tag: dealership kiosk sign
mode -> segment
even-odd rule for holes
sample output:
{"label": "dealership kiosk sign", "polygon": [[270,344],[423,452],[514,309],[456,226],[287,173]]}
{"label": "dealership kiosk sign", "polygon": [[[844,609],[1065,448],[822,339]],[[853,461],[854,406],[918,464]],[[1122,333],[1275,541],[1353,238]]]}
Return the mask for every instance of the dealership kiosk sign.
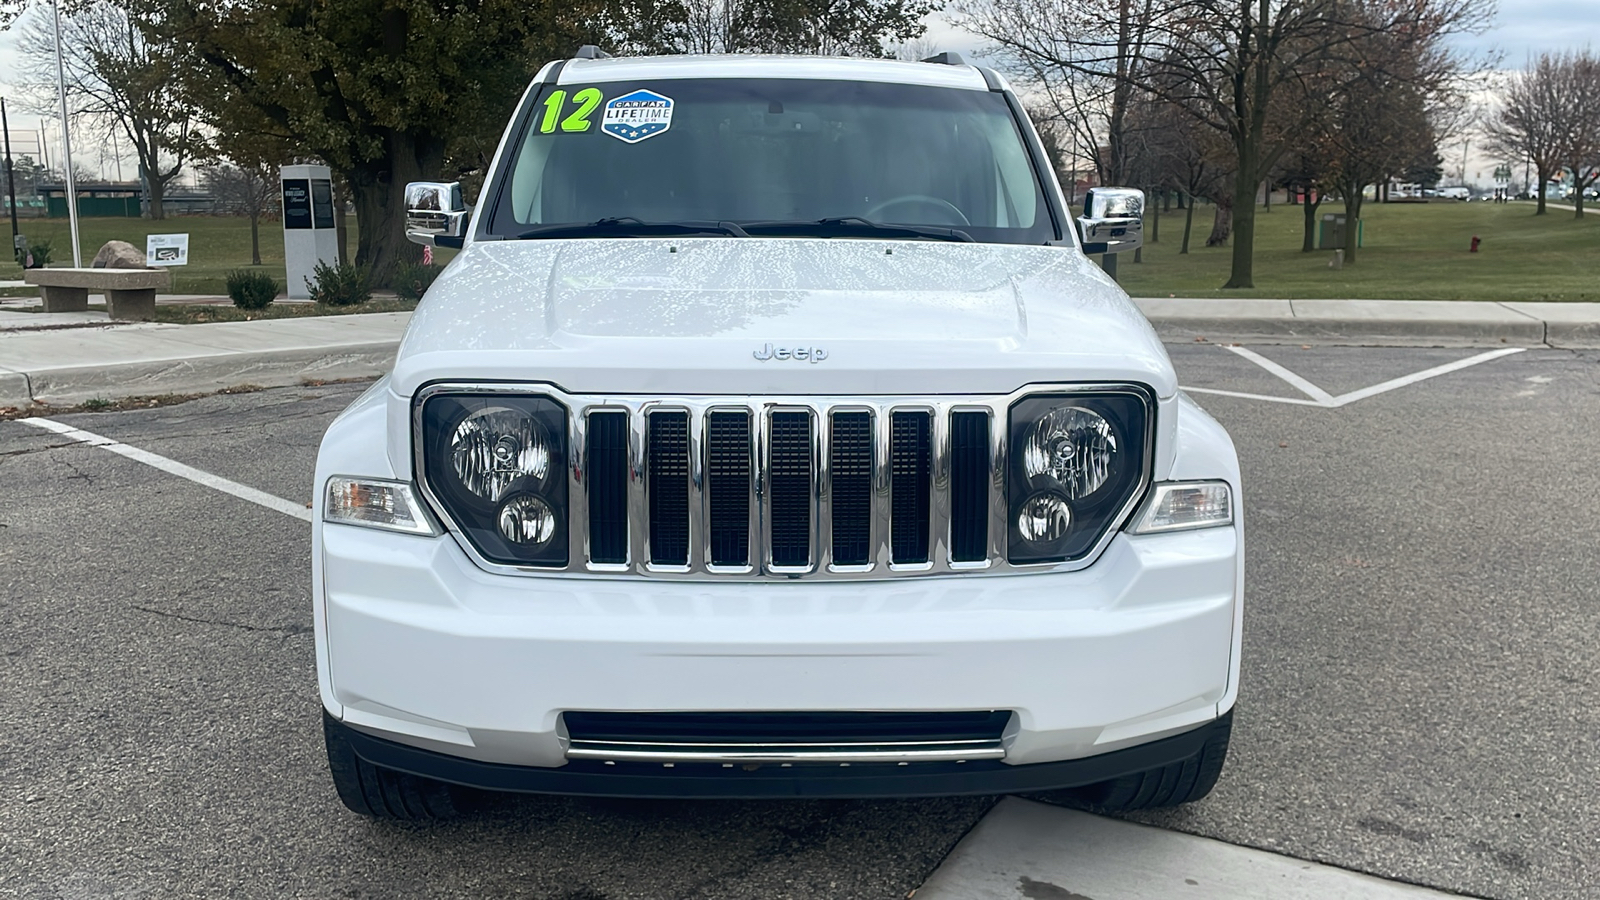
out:
{"label": "dealership kiosk sign", "polygon": [[311,297],[308,284],[319,262],[336,265],[339,259],[336,226],[336,213],[331,187],[331,173],[328,167],[317,165],[292,165],[280,167],[287,284],[286,291],[288,298],[305,299]]}

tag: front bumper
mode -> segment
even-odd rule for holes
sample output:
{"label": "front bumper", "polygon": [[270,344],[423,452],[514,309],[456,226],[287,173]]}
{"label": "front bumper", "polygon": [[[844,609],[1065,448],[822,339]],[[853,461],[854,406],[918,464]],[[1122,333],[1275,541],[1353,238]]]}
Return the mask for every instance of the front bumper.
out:
{"label": "front bumper", "polygon": [[[428,538],[318,522],[316,609],[324,706],[336,719],[370,739],[353,741],[369,761],[464,783],[561,792],[727,796],[726,787],[694,786],[677,778],[652,788],[661,765],[568,760],[563,711],[1011,710],[1002,762],[915,763],[874,789],[847,770],[805,767],[749,780],[762,795],[806,793],[791,782],[813,780],[824,794],[992,793],[1084,783],[1142,756],[1116,752],[1148,744],[1153,766],[1187,756],[1187,743],[1231,706],[1239,583],[1239,532],[1234,528],[1115,538],[1093,567],[1075,572],[851,582],[731,583],[498,576],[477,569],[450,537]],[[604,790],[586,780],[600,777],[635,786]],[[1035,766],[1080,761],[1051,771]]]}
{"label": "front bumper", "polygon": [[587,796],[636,797],[669,797],[683,799],[800,797],[819,798],[866,798],[1010,794],[1078,787],[1194,758],[1217,731],[1227,729],[1222,718],[1178,735],[1083,759],[1021,765],[984,761],[899,766],[890,764],[806,767],[681,765],[665,768],[660,765],[574,761],[560,768],[518,766],[481,762],[419,748],[373,736],[325,717],[325,726],[348,742],[360,758],[378,766],[484,790]]}

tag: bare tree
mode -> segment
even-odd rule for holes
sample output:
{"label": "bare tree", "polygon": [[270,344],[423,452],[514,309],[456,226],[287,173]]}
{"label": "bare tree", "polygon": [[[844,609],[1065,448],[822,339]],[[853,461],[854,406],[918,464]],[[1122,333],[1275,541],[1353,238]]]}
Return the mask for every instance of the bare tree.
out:
{"label": "bare tree", "polygon": [[[108,131],[120,130],[132,145],[146,191],[150,218],[164,219],[163,199],[167,185],[178,177],[189,157],[203,144],[194,128],[192,110],[178,91],[177,70],[181,62],[170,48],[152,43],[125,9],[103,0],[85,5],[62,20],[63,61],[69,102],[78,113]],[[32,17],[23,28],[19,42],[38,107],[49,107],[55,91],[55,38],[42,17]]]}
{"label": "bare tree", "polygon": [[1214,204],[1212,233],[1206,242],[1209,247],[1226,242],[1231,232],[1232,185],[1230,152],[1222,136],[1172,102],[1143,92],[1135,97],[1129,111],[1130,133],[1135,136],[1135,172],[1156,193],[1178,192],[1185,213],[1180,255],[1189,253],[1196,201],[1204,199]]}
{"label": "bare tree", "polygon": [[1489,147],[1493,151],[1507,156],[1528,160],[1536,171],[1538,180],[1536,216],[1546,214],[1546,186],[1559,169],[1563,153],[1561,123],[1563,118],[1561,88],[1561,59],[1556,55],[1543,54],[1529,62],[1523,70],[1512,75],[1499,93],[1500,107],[1488,126]]}
{"label": "bare tree", "polygon": [[1557,126],[1561,161],[1573,179],[1573,199],[1576,218],[1584,218],[1584,192],[1600,178],[1600,58],[1587,49],[1580,52],[1562,55],[1559,60],[1557,87],[1560,102]]}
{"label": "bare tree", "polygon": [[[1031,62],[1030,71],[1051,68],[1059,72],[1119,80],[1173,102],[1227,137],[1233,149],[1233,260],[1227,288],[1252,288],[1256,189],[1288,149],[1315,105],[1282,102],[1291,90],[1301,99],[1315,99],[1304,84],[1331,70],[1362,62],[1368,42],[1379,36],[1433,50],[1450,33],[1482,29],[1493,10],[1488,0],[1151,0],[1147,9],[1140,0],[968,0],[965,23],[1014,58]],[[1137,26],[1131,30],[1122,27],[1126,13]]]}
{"label": "bare tree", "polygon": [[261,266],[259,227],[260,218],[276,198],[279,185],[276,166],[262,160],[248,165],[221,165],[204,167],[199,170],[201,184],[215,197],[219,212],[246,216],[250,219],[252,265]]}
{"label": "bare tree", "polygon": [[959,21],[964,28],[990,41],[996,52],[1022,80],[1038,90],[1055,114],[1054,119],[1073,131],[1080,146],[1097,149],[1092,155],[1101,184],[1127,184],[1133,159],[1128,115],[1144,78],[1154,20],[1167,0],[969,0],[958,7]]}
{"label": "bare tree", "polygon": [[828,55],[874,56],[894,55],[894,47],[923,36],[925,16],[937,7],[931,0],[681,0],[663,41],[664,49],[693,53],[795,52]]}

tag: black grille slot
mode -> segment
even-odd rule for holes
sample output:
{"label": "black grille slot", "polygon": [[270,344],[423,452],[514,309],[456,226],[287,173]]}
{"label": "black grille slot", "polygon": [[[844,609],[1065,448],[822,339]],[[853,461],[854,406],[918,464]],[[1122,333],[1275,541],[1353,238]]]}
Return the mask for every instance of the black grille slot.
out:
{"label": "black grille slot", "polygon": [[688,518],[688,484],[689,462],[688,417],[686,412],[653,412],[649,416],[647,453],[648,457],[650,524],[650,558],[652,563],[660,565],[686,565],[688,560],[689,527]]}
{"label": "black grille slot", "polygon": [[871,562],[870,538],[871,532],[873,453],[872,416],[865,412],[839,412],[833,414],[830,446],[832,562],[841,565],[861,565]]}
{"label": "black grille slot", "polygon": [[626,563],[628,553],[628,529],[627,506],[629,416],[624,412],[594,412],[589,415],[587,438],[587,476],[589,507],[589,559],[596,563]]}
{"label": "black grille slot", "polygon": [[768,487],[772,564],[778,566],[807,566],[810,562],[812,458],[812,434],[811,415],[807,412],[775,412],[771,416]]}
{"label": "black grille slot", "polygon": [[950,422],[950,520],[952,560],[959,562],[983,560],[987,558],[989,467],[989,417],[986,412],[952,412]]}
{"label": "black grille slot", "polygon": [[970,741],[999,739],[1009,720],[1010,711],[914,712],[693,712],[653,713],[566,711],[562,717],[572,741],[609,741],[702,744],[787,743],[826,744],[885,743],[915,741]]}
{"label": "black grille slot", "polygon": [[929,556],[929,509],[931,450],[931,415],[925,412],[894,412],[892,416],[891,459],[891,544],[892,558],[895,563],[927,563]]}
{"label": "black grille slot", "polygon": [[711,412],[707,427],[707,457],[706,486],[709,496],[709,539],[711,564],[721,566],[739,566],[749,564],[749,539],[751,475],[750,418],[748,412]]}

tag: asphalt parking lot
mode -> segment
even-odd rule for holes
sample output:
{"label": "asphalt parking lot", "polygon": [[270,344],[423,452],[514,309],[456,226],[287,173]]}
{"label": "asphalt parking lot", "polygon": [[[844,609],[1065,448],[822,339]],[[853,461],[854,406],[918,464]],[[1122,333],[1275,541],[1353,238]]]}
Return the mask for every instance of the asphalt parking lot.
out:
{"label": "asphalt parking lot", "polygon": [[[1193,344],[1170,347],[1182,384],[1233,433],[1245,469],[1248,591],[1243,684],[1231,758],[1215,794],[1199,804],[1139,821],[1472,896],[1580,900],[1600,892],[1600,517],[1600,351],[1227,347]],[[327,779],[319,732],[309,606],[309,529],[304,521],[35,426],[0,421],[0,784],[0,896],[38,898],[278,897],[374,898],[519,896],[584,900],[636,898],[905,898],[995,802],[988,798],[907,801],[661,802],[499,798],[468,818],[430,829],[371,823],[342,810]],[[173,407],[60,416],[60,421],[302,505],[310,497],[312,460],[323,428],[364,385],[328,385],[209,397]]]}

